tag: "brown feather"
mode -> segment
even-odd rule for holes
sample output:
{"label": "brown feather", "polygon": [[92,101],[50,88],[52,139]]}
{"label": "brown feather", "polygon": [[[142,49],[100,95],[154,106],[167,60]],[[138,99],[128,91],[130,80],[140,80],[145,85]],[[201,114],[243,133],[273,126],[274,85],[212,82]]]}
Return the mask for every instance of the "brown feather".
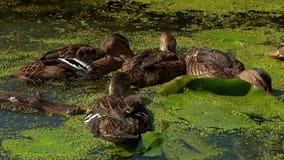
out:
{"label": "brown feather", "polygon": [[58,79],[64,79],[67,77],[79,77],[83,76],[89,78],[98,78],[120,68],[122,64],[122,59],[118,56],[122,55],[126,55],[130,56],[132,52],[129,48],[129,45],[127,39],[121,35],[117,34],[113,34],[106,39],[102,46],[102,49],[96,48],[88,45],[80,44],[75,44],[63,46],[47,52],[42,54],[36,61],[30,63],[23,67],[15,74],[19,79],[26,80],[37,81],[35,80]]}
{"label": "brown feather", "polygon": [[141,52],[135,56],[131,58],[125,60],[125,61],[122,65],[122,70],[130,75],[130,79],[131,85],[138,87],[142,87],[154,85],[163,83],[169,81],[174,78],[181,75],[186,74],[186,69],[185,62],[183,57],[179,56],[171,50],[175,51],[176,43],[175,39],[172,34],[166,32],[162,32],[161,37],[160,50],[146,50]]}
{"label": "brown feather", "polygon": [[118,93],[128,93],[119,90],[128,90],[129,86],[130,87],[128,74],[121,72],[117,72],[113,77],[109,85],[113,85],[113,91],[108,95],[94,101],[93,105],[91,107],[91,111],[89,115],[85,118],[85,122],[86,126],[95,136],[99,136],[104,138],[115,142],[128,141],[136,141],[140,136],[140,134],[152,129],[152,118],[147,111],[143,104],[142,100],[139,96],[131,95],[121,95]]}
{"label": "brown feather", "polygon": [[218,50],[208,49],[196,48],[192,48],[186,56],[185,58],[186,64],[187,65],[186,70],[187,74],[192,75],[196,75],[202,77],[210,77],[229,78],[233,78],[237,76],[238,74],[244,70],[244,65],[239,61],[230,55],[225,53]]}

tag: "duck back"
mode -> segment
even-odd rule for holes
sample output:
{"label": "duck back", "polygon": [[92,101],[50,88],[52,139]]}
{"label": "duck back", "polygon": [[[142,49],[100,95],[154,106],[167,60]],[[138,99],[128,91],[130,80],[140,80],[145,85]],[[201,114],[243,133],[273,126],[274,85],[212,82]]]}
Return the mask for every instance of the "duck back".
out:
{"label": "duck back", "polygon": [[99,48],[88,46],[90,45],[78,44],[71,44],[73,45],[68,45],[60,47],[54,50],[52,50],[42,54],[39,59],[40,60],[56,59],[60,58],[67,59],[76,59],[82,61],[86,63],[90,63],[95,60],[102,58],[105,56],[105,53],[101,50]]}
{"label": "duck back", "polygon": [[189,52],[185,58],[186,64],[187,65],[186,70],[187,74],[192,75],[194,75],[202,77],[210,77],[229,78],[233,78],[237,76],[238,74],[244,70],[244,66],[241,62],[237,60],[232,56],[218,50],[208,49],[196,48],[192,48]]}
{"label": "duck back", "polygon": [[133,141],[137,140],[140,136],[140,134],[152,129],[151,122],[152,121],[150,116],[146,110],[144,106],[140,97],[132,95],[128,96],[106,96],[100,99],[96,100],[92,106],[92,113],[85,119],[85,123],[88,129],[90,129],[92,133],[96,136],[100,136],[108,140],[116,142],[127,141]]}
{"label": "duck back", "polygon": [[26,81],[33,80],[54,79],[52,78],[59,79],[65,77],[65,78],[70,76],[73,74],[70,72],[66,72],[66,70],[58,66],[54,65],[49,65],[51,66],[45,65],[43,61],[35,61],[31,63],[22,67],[19,71],[16,72],[15,76],[21,79]]}
{"label": "duck back", "polygon": [[122,70],[129,74],[130,78],[130,81],[131,85],[138,87],[142,87],[154,85],[163,83],[169,81],[174,78],[181,75],[186,73],[185,70],[185,63],[183,57],[179,56],[175,53],[166,51],[152,50],[147,50],[140,53],[132,58],[128,59],[124,62],[122,66]]}
{"label": "duck back", "polygon": [[122,59],[118,57],[114,57],[110,55],[106,55],[106,53],[99,49],[88,45],[78,44],[69,45],[60,47],[54,50],[49,51],[43,54],[35,61],[22,67],[15,75],[19,78],[23,80],[29,80],[33,81],[53,79],[64,79],[70,77],[77,77],[98,78],[120,68],[122,64]]}

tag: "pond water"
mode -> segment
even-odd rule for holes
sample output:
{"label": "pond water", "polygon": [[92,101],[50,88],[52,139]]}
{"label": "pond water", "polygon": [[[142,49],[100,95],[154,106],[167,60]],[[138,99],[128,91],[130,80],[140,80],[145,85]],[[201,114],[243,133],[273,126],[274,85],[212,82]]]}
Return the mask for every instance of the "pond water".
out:
{"label": "pond water", "polygon": [[[46,116],[16,113],[12,111],[0,110],[0,158],[25,159],[173,159],[284,159],[284,136],[283,109],[284,89],[284,66],[282,61],[274,60],[267,58],[265,53],[275,48],[278,42],[284,37],[283,28],[274,28],[270,26],[251,26],[243,28],[223,28],[223,26],[213,24],[208,27],[195,28],[196,24],[186,25],[182,22],[175,21],[175,25],[169,29],[176,36],[178,45],[177,49],[180,54],[185,54],[192,46],[203,47],[209,47],[229,51],[249,67],[261,67],[269,72],[273,80],[273,87],[277,94],[275,98],[253,90],[248,96],[223,96],[205,92],[191,91],[170,95],[158,95],[156,92],[161,86],[148,87],[135,92],[144,97],[148,104],[147,108],[153,113],[155,121],[155,130],[142,136],[144,148],[140,146],[120,147],[99,138],[93,138],[83,125],[84,115],[70,117]],[[73,19],[37,19],[14,19],[10,21],[0,21],[0,77],[0,91],[11,91],[31,95],[35,95],[38,90],[47,99],[58,102],[71,104],[82,107],[87,107],[97,98],[107,94],[107,88],[111,74],[102,80],[77,82],[51,81],[35,84],[27,84],[14,80],[10,80],[6,77],[16,72],[21,66],[30,62],[39,56],[43,52],[65,44],[78,43],[88,44],[99,47],[101,43],[107,35],[116,32],[120,33],[126,36],[130,42],[131,48],[135,52],[148,48],[157,48],[159,44],[159,37],[160,31],[166,29],[168,23],[164,23],[155,28],[159,21],[150,22],[146,25],[142,23],[130,24],[121,24],[114,22],[103,22],[97,21],[89,22]],[[187,105],[200,107],[200,112],[182,107]],[[181,114],[179,110],[185,111]]]}

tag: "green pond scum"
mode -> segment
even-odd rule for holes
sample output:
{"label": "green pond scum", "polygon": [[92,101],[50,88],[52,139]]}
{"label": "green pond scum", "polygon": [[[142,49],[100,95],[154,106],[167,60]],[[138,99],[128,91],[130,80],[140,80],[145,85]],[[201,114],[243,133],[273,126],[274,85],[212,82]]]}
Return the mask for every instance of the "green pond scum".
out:
{"label": "green pond scum", "polygon": [[99,138],[95,138],[85,127],[83,123],[85,115],[81,115],[70,117],[16,113],[12,111],[0,110],[0,159],[179,159],[204,159],[208,160],[229,159],[269,159],[277,160],[284,159],[284,61],[268,58],[267,53],[275,49],[284,39],[284,1],[276,0],[269,1],[265,0],[212,0],[208,1],[200,0],[133,0],[129,1],[125,0],[81,0],[77,1],[57,0],[42,1],[38,0],[1,0],[0,8],[0,91],[11,91],[31,95],[41,92],[45,98],[57,102],[69,104],[84,108],[90,106],[94,100],[108,94],[108,86],[109,80],[113,73],[98,81],[50,81],[29,84],[9,79],[20,67],[36,59],[41,53],[66,44],[82,43],[98,47],[108,34],[116,32],[121,34],[128,38],[132,50],[136,53],[144,49],[159,47],[159,36],[162,31],[171,31],[177,38],[177,53],[185,55],[191,47],[204,47],[222,50],[231,54],[245,64],[246,68],[263,68],[271,75],[274,96],[270,96],[261,90],[241,80],[227,80],[215,78],[199,78],[192,76],[182,76],[164,84],[140,89],[134,93],[142,96],[148,109],[154,117],[154,131],[144,133],[139,144],[125,145],[117,145]]}

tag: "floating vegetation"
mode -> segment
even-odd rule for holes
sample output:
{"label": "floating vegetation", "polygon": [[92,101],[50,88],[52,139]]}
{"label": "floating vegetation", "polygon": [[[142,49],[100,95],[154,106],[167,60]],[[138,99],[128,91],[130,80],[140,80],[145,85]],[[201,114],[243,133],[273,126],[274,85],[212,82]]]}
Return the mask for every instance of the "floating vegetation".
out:
{"label": "floating vegetation", "polygon": [[[26,159],[80,159],[78,158],[90,159],[97,158],[102,159],[106,159],[111,156],[105,152],[103,148],[110,144],[100,139],[95,139],[87,130],[82,124],[82,116],[78,117],[69,119],[64,125],[58,128],[44,128],[34,129],[22,131],[16,135],[13,139],[8,139],[2,142],[3,150],[9,150],[11,154],[10,156],[15,158]],[[88,154],[92,150],[96,151],[95,154]]]}
{"label": "floating vegetation", "polygon": [[244,63],[247,68],[263,68],[271,75],[275,97],[271,96],[243,81],[237,80],[210,79],[182,76],[165,84],[144,88],[134,92],[144,97],[147,109],[154,115],[154,131],[143,134],[141,142],[136,146],[127,147],[116,145],[102,139],[93,137],[83,125],[83,115],[70,118],[28,115],[4,111],[0,110],[0,158],[29,159],[149,159],[153,158],[164,159],[186,159],[190,157],[194,159],[283,159],[283,130],[284,74],[283,61],[268,58],[266,53],[273,50],[284,40],[283,19],[283,1],[268,1],[264,0],[252,1],[216,0],[204,3],[198,0],[188,1],[137,0],[133,1],[102,1],[84,0],[76,2],[55,0],[42,2],[33,0],[23,2],[19,0],[5,0],[0,2],[0,34],[0,90],[18,92],[33,96],[38,90],[48,99],[57,102],[83,107],[87,107],[96,99],[106,95],[110,76],[103,80],[98,81],[82,82],[49,81],[37,84],[25,84],[21,82],[10,80],[8,76],[16,72],[21,66],[30,62],[39,57],[40,53],[50,50],[65,44],[81,43],[99,47],[104,38],[110,33],[117,32],[122,34],[129,39],[131,49],[136,53],[147,48],[158,48],[160,31],[171,31],[176,36],[178,53],[185,55],[191,47],[204,47],[217,49],[228,52]]}

